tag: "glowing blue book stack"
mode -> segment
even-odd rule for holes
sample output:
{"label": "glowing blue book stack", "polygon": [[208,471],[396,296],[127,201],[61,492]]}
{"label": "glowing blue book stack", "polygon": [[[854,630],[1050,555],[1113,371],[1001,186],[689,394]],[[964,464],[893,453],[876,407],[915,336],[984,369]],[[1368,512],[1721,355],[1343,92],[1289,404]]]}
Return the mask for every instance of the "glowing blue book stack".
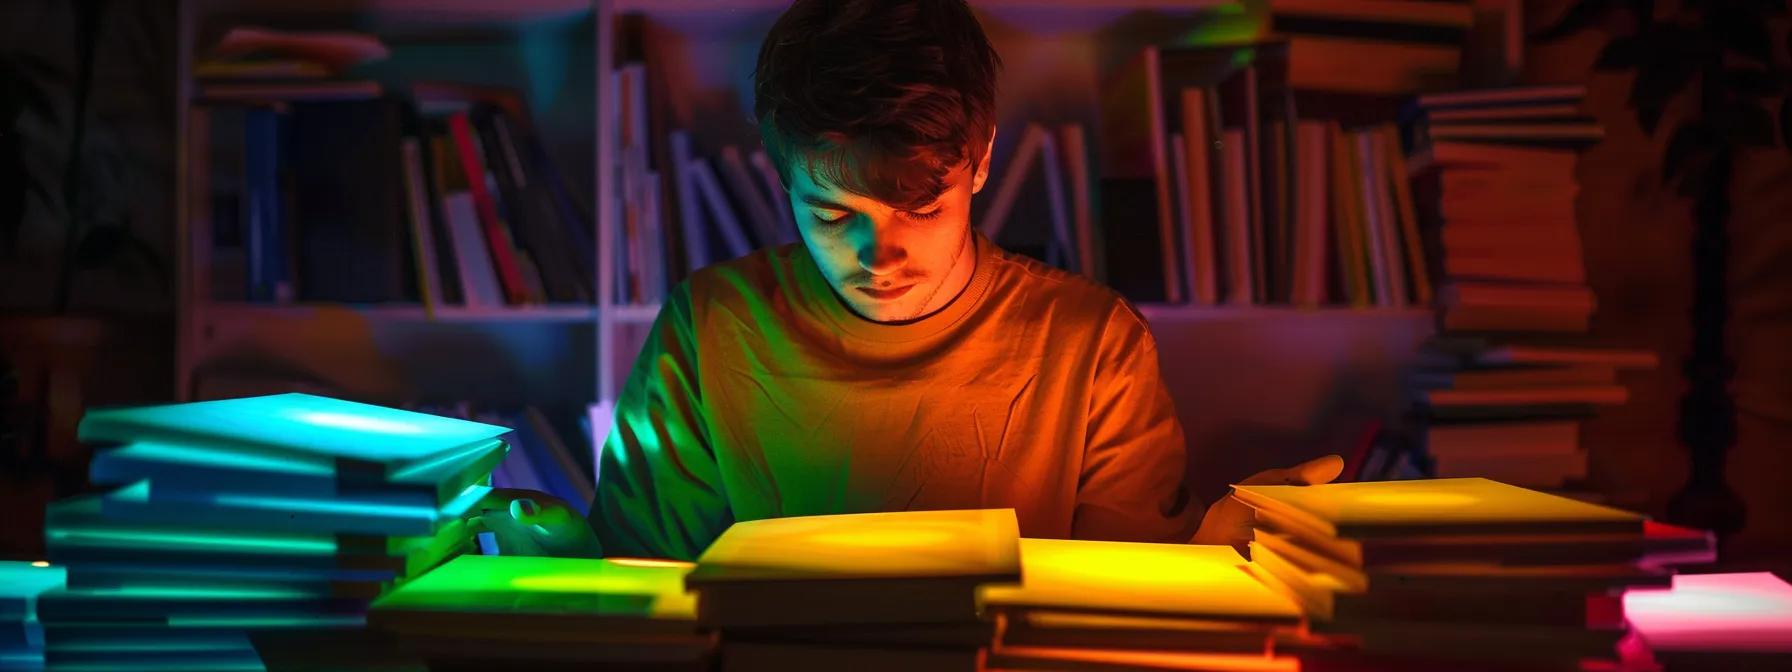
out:
{"label": "glowing blue book stack", "polygon": [[63,568],[29,563],[0,561],[0,671],[29,670],[44,670],[44,635],[42,626],[36,616],[36,602],[40,594],[63,586],[67,574]]}
{"label": "glowing blue book stack", "polygon": [[67,587],[42,596],[38,611],[45,628],[45,658],[51,667],[195,670],[265,669],[249,635],[259,631],[361,627],[371,599],[472,547],[463,518],[489,490],[490,471],[508,452],[501,427],[301,394],[287,395],[93,411],[80,424],[81,439],[100,445],[90,470],[93,482],[120,486],[110,492],[67,499],[52,505],[46,516],[46,546],[53,561],[68,567]]}

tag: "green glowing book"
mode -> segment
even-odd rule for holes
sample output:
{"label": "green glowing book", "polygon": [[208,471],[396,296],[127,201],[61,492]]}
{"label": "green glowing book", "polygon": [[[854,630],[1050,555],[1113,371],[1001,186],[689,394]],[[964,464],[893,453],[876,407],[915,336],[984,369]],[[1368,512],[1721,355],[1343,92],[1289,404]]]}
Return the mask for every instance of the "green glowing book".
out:
{"label": "green glowing book", "polygon": [[67,569],[60,566],[39,567],[26,562],[0,561],[0,621],[26,621],[32,616],[37,597],[48,591],[64,587],[67,579]]}
{"label": "green glowing book", "polygon": [[497,426],[304,394],[296,393],[168,405],[90,410],[79,425],[79,438],[84,442],[125,444],[143,441],[274,456],[316,456],[338,460],[340,465],[373,474],[386,481],[407,467],[418,466],[446,453],[488,442],[510,430]]}
{"label": "green glowing book", "polygon": [[501,638],[513,637],[543,641],[612,641],[618,634],[649,639],[658,634],[680,642],[696,634],[695,599],[684,589],[683,580],[692,567],[689,563],[653,560],[548,558],[469,555],[455,558],[437,569],[401,585],[371,605],[369,624],[409,636]]}
{"label": "green glowing book", "polygon": [[152,481],[143,481],[107,494],[102,498],[102,513],[109,519],[169,525],[185,524],[197,527],[268,529],[290,532],[326,532],[350,534],[403,536],[434,535],[464,517],[491,489],[484,485],[471,486],[442,508],[396,505],[343,498],[308,498],[269,494],[169,492],[157,489]]}
{"label": "green glowing book", "polygon": [[898,512],[783,518],[739,522],[730,527],[702,555],[686,583],[699,594],[699,621],[713,627],[763,627],[825,624],[926,623],[970,621],[978,619],[977,589],[984,584],[1017,582],[1021,576],[1018,525],[1012,509]]}
{"label": "green glowing book", "polygon": [[309,498],[344,497],[406,506],[441,507],[471,486],[482,483],[509,450],[505,442],[493,439],[460,448],[386,473],[373,474],[347,467],[328,455],[300,455],[274,456],[150,441],[139,442],[96,452],[90,468],[90,479],[93,483],[122,485],[150,479],[156,488],[170,491],[260,493]]}
{"label": "green glowing book", "polygon": [[147,568],[224,566],[244,571],[290,572],[299,574],[341,570],[326,576],[333,580],[386,580],[417,575],[470,546],[470,537],[463,522],[456,518],[441,525],[433,536],[383,536],[283,531],[275,529],[212,529],[196,527],[183,519],[164,524],[114,520],[103,514],[103,495],[84,495],[52,503],[46,512],[45,541],[48,555],[56,563]]}

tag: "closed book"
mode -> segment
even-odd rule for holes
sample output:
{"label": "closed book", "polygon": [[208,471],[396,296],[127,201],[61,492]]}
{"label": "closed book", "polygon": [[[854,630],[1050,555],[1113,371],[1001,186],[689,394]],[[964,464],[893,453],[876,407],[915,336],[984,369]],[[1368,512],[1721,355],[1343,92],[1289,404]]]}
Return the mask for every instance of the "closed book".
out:
{"label": "closed book", "polygon": [[137,441],[158,441],[192,447],[273,456],[315,456],[335,460],[340,468],[351,467],[389,476],[408,467],[416,467],[470,446],[484,444],[508,430],[497,426],[305,394],[293,393],[235,399],[89,410],[79,426],[79,438],[86,442],[127,443]]}
{"label": "closed book", "polygon": [[686,591],[682,581],[692,566],[688,563],[653,560],[557,558],[467,555],[452,560],[428,574],[409,581],[373,603],[369,616],[370,625],[407,636],[472,637],[495,640],[597,643],[623,641],[639,636],[644,643],[658,638],[667,641],[703,641],[697,630],[694,596]]}
{"label": "closed book", "polygon": [[977,620],[976,591],[982,584],[1018,581],[1020,574],[1018,525],[1011,510],[897,512],[800,517],[737,522],[703,553],[686,583],[699,593],[698,618],[706,625],[718,627],[856,623],[918,623]]}
{"label": "closed book", "polygon": [[186,522],[199,526],[244,529],[264,529],[276,526],[284,530],[386,536],[432,536],[458,523],[491,489],[481,485],[470,486],[460,496],[441,507],[395,505],[375,498],[359,497],[309,498],[248,493],[175,490],[155,487],[152,481],[143,481],[107,494],[102,500],[102,514],[116,520],[164,525]]}
{"label": "closed book", "polygon": [[1297,623],[1302,615],[1295,604],[1243,571],[1246,562],[1232,547],[1071,540],[1023,539],[1020,544],[1023,580],[1018,586],[994,585],[982,589],[982,601],[986,608],[1007,612],[1041,610],[1285,624]]}
{"label": "closed book", "polygon": [[1257,511],[1270,511],[1300,528],[1288,531],[1323,537],[1361,538],[1412,535],[1542,532],[1639,532],[1644,518],[1634,513],[1578,501],[1477,478],[1330,484],[1317,486],[1236,485],[1233,494]]}
{"label": "closed book", "polygon": [[1263,653],[1269,646],[1276,628],[1259,623],[1149,616],[1136,616],[1033,610],[1002,615],[1001,648],[1018,646],[1218,653]]}
{"label": "closed book", "polygon": [[306,454],[274,456],[239,452],[220,447],[148,441],[136,442],[115,448],[96,450],[89,471],[90,481],[97,484],[123,485],[151,478],[160,486],[184,490],[224,490],[318,497],[365,495],[404,505],[441,506],[487,476],[508,450],[505,442],[495,439],[474,444],[385,474],[352,467],[327,456]]}

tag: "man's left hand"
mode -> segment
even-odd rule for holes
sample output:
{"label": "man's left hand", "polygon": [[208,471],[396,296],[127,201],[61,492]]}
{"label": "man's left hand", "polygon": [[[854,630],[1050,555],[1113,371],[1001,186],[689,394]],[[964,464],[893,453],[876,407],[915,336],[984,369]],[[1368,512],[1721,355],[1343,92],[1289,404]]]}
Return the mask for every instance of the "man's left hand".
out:
{"label": "man's left hand", "polygon": [[[1252,509],[1229,492],[1206,510],[1200,528],[1189,542],[1195,544],[1232,546],[1242,555],[1249,557],[1248,544],[1252,539],[1254,518]],[[1289,468],[1266,470],[1241,481],[1240,485],[1314,485],[1328,483],[1337,478],[1343,470],[1344,462],[1339,455],[1328,455]]]}

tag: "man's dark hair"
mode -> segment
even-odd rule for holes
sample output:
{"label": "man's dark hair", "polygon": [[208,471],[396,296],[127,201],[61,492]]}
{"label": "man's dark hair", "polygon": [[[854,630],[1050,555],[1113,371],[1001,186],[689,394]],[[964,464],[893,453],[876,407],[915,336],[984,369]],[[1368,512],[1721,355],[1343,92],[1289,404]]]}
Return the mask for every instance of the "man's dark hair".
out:
{"label": "man's dark hair", "polygon": [[996,77],[1001,62],[965,0],[796,0],[771,28],[760,49],[755,74],[755,112],[767,153],[788,185],[792,165],[802,165],[820,180],[900,209],[919,209],[938,198],[948,187],[946,176],[957,166],[968,161],[973,170],[984,154],[994,122]]}

